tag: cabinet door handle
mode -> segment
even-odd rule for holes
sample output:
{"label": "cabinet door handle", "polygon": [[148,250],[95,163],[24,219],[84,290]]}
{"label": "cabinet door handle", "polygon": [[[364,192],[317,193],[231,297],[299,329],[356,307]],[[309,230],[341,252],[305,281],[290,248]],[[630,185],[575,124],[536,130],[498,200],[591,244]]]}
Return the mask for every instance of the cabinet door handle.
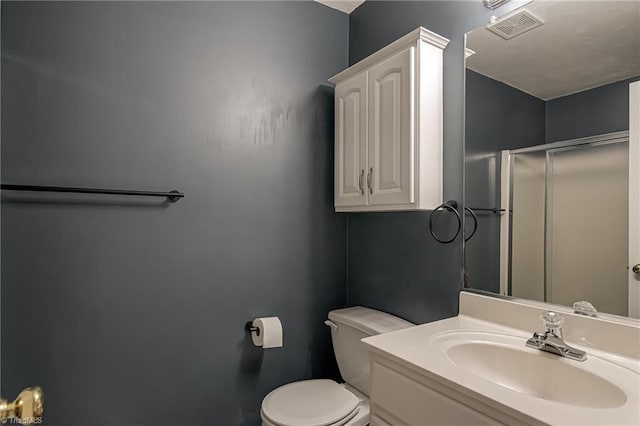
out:
{"label": "cabinet door handle", "polygon": [[369,189],[369,192],[372,196],[373,192],[372,183],[373,172],[373,168],[371,167],[367,176],[367,185]]}
{"label": "cabinet door handle", "polygon": [[359,177],[359,188],[362,196],[364,196],[365,192],[363,184],[364,174],[364,169],[361,169],[361,173]]}

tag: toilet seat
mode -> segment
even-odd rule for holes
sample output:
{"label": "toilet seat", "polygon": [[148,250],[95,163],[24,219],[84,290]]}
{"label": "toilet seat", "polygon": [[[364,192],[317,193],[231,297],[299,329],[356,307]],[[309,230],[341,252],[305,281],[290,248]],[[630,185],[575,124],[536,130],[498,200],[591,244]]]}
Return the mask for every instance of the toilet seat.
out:
{"label": "toilet seat", "polygon": [[278,426],[295,426],[299,425],[316,426],[338,426],[346,423],[358,414],[360,401],[354,394],[332,380],[320,379],[322,380],[309,380],[291,383],[276,389],[269,393],[263,400],[261,411],[264,420]]}

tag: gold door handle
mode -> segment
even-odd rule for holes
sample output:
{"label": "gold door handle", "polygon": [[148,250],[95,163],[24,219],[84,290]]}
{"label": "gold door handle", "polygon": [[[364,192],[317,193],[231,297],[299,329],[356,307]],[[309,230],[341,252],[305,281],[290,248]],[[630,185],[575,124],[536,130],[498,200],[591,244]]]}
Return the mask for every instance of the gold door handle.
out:
{"label": "gold door handle", "polygon": [[632,271],[636,274],[640,274],[640,264],[637,264],[632,267]]}
{"label": "gold door handle", "polygon": [[19,419],[19,424],[41,424],[44,407],[44,398],[42,389],[37,386],[29,387],[23,390],[14,401],[10,403],[4,399],[0,399],[0,422],[5,423],[11,418]]}

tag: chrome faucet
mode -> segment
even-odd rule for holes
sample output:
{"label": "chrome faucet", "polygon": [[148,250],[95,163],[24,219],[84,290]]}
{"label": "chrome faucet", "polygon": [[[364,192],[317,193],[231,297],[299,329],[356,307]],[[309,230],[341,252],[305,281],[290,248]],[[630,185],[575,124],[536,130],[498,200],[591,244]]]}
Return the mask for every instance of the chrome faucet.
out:
{"label": "chrome faucet", "polygon": [[528,347],[552,353],[560,356],[579,361],[585,361],[587,358],[586,352],[578,349],[573,348],[564,342],[562,332],[562,327],[564,323],[564,317],[555,312],[549,311],[543,314],[542,318],[545,328],[544,333],[535,332],[532,337],[527,340],[526,345]]}

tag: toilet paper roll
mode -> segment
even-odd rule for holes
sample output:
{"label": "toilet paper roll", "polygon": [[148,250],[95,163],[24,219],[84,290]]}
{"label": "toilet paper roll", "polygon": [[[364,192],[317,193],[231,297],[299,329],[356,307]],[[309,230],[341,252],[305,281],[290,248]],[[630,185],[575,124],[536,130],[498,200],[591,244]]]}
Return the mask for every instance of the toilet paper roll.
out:
{"label": "toilet paper roll", "polygon": [[257,331],[252,331],[251,334],[254,345],[263,347],[264,349],[268,348],[283,347],[283,332],[281,323],[278,317],[266,317],[264,318],[257,318],[253,320],[252,325],[257,328]]}

